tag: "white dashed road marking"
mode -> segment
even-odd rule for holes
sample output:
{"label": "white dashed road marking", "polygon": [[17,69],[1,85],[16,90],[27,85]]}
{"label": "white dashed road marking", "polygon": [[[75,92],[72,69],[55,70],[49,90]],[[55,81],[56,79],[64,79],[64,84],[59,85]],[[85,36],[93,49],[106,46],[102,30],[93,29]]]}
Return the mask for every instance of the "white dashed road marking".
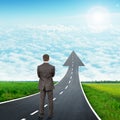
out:
{"label": "white dashed road marking", "polygon": [[65,88],[66,90],[68,88],[68,84]]}
{"label": "white dashed road marking", "polygon": [[43,106],[46,107],[49,105],[47,104],[45,105]]}
{"label": "white dashed road marking", "polygon": [[70,73],[73,74],[73,72]]}
{"label": "white dashed road marking", "polygon": [[72,79],[72,76],[69,78]]}
{"label": "white dashed road marking", "polygon": [[71,81],[68,82],[71,83]]}
{"label": "white dashed road marking", "polygon": [[59,95],[63,94],[63,92],[62,90],[59,94],[61,94]]}
{"label": "white dashed road marking", "polygon": [[37,113],[39,111],[37,110],[32,113],[29,115],[33,115]]}
{"label": "white dashed road marking", "polygon": [[53,101],[57,100],[55,99],[57,98],[53,98]]}
{"label": "white dashed road marking", "polygon": [[21,120],[26,120],[26,118],[22,118]]}

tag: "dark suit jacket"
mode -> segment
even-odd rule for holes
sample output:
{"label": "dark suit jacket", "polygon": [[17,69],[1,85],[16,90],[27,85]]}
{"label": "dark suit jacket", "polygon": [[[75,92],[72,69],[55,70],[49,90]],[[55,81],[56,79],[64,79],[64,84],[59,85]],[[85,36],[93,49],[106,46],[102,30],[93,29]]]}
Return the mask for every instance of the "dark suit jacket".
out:
{"label": "dark suit jacket", "polygon": [[39,88],[40,90],[44,90],[45,88],[46,91],[53,90],[54,89],[54,85],[52,77],[54,77],[55,73],[55,67],[51,65],[48,63],[43,63],[43,64],[38,66],[37,69],[37,74],[39,78]]}

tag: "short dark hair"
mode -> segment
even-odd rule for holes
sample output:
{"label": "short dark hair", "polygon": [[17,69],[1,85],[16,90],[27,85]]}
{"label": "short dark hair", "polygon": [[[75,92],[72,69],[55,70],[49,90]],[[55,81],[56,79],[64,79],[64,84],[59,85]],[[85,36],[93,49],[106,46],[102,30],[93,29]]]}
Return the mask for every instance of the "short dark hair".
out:
{"label": "short dark hair", "polygon": [[44,62],[45,61],[49,61],[49,55],[48,54],[44,54],[43,57]]}

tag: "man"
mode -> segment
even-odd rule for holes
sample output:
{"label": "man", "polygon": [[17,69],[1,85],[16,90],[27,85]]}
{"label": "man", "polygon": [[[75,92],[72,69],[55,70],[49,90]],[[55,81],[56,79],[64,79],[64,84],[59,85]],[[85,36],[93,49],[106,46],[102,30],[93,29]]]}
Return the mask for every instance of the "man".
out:
{"label": "man", "polygon": [[49,114],[48,118],[51,119],[53,116],[53,93],[54,85],[52,77],[54,77],[55,73],[55,67],[51,65],[48,63],[49,59],[49,55],[48,54],[44,54],[46,55],[43,55],[43,59],[44,63],[43,64],[38,66],[37,69],[37,74],[39,78],[39,90],[41,91],[40,96],[40,114],[39,118],[42,119],[44,116],[44,105],[46,93],[47,93],[48,97],[49,109]]}

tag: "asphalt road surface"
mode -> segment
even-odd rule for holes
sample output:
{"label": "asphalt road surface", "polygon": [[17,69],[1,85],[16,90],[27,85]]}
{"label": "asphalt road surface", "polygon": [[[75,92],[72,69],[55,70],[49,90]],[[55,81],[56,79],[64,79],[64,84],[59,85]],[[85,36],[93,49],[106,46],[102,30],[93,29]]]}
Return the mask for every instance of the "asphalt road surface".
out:
{"label": "asphalt road surface", "polygon": [[[92,111],[87,102],[82,91],[82,89],[79,81],[78,68],[80,66],[84,66],[84,65],[80,59],[78,57],[74,51],[73,51],[65,63],[64,66],[69,66],[68,70],[66,74],[62,80],[55,86],[54,95],[54,99],[53,97],[54,103],[54,115],[52,119],[50,120],[99,120],[100,118]],[[35,95],[24,99],[23,99],[15,101],[2,104],[0,104],[0,120],[38,120],[39,106],[40,95],[38,94]],[[47,120],[48,114],[48,109],[47,98],[44,106],[45,108],[45,116],[43,120]]]}

